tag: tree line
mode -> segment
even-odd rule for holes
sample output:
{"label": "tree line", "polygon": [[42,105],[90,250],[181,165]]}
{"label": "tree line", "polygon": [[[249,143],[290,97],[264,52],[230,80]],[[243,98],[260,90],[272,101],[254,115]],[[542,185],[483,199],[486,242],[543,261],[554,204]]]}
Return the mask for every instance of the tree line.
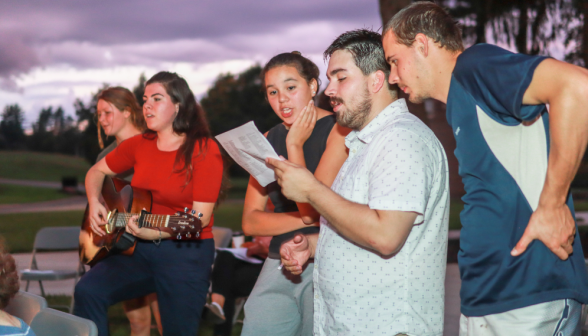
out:
{"label": "tree line", "polygon": [[[31,131],[25,132],[24,125],[24,112],[18,104],[5,105],[0,118],[0,150],[23,150],[58,153],[83,157],[90,163],[94,163],[97,156],[100,151],[97,138],[98,130],[94,116],[96,111],[97,97],[100,91],[109,86],[105,84],[92,95],[92,99],[87,103],[77,98],[74,104],[75,117],[65,115],[62,107],[56,107],[51,106],[41,109],[36,122],[32,123]],[[204,97],[200,102],[207,114],[212,132],[215,136],[252,120],[263,133],[280,121],[271,108],[262,91],[260,75],[261,69],[260,65],[255,65],[236,75],[229,73],[219,75]],[[133,91],[138,101],[142,106],[145,76],[141,75]],[[108,138],[103,134],[106,146],[115,139]]]}

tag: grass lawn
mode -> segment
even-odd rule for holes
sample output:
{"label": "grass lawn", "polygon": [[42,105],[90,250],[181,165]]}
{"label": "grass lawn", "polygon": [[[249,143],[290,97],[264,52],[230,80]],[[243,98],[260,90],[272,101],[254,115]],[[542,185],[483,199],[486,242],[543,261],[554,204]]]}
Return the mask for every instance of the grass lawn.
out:
{"label": "grass lawn", "polygon": [[50,153],[29,152],[21,151],[0,151],[0,176],[4,178],[16,179],[49,181],[60,181],[63,176],[76,176],[79,182],[83,182],[86,172],[90,168],[90,164],[84,159],[79,157]]}
{"label": "grass lawn", "polygon": [[244,199],[245,197],[247,187],[249,180],[249,178],[239,177],[231,177],[230,179],[230,183],[231,187],[230,187],[228,195],[228,199]]}
{"label": "grass lawn", "polygon": [[69,197],[71,196],[56,189],[14,185],[0,184],[0,204],[5,204],[28,203],[46,201],[55,200]]}
{"label": "grass lawn", "polygon": [[65,212],[28,213],[18,214],[4,214],[0,215],[0,234],[4,237],[10,253],[24,252],[28,252],[32,251],[35,235],[37,231],[44,227],[55,226],[80,226],[83,215],[83,211],[69,211]]}

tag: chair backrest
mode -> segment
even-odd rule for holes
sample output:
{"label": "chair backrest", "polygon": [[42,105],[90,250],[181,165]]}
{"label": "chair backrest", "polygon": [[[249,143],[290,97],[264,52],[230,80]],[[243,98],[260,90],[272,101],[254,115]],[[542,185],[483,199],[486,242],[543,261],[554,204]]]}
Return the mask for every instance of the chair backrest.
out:
{"label": "chair backrest", "polygon": [[10,314],[20,318],[26,323],[30,325],[34,317],[38,312],[47,307],[47,301],[43,297],[20,290],[11,300],[5,309],[6,312]]}
{"label": "chair backrest", "polygon": [[69,314],[50,308],[45,308],[36,315],[30,325],[37,336],[97,336],[98,334],[97,328],[94,322],[90,320]]}
{"label": "chair backrest", "polygon": [[230,242],[231,242],[232,236],[233,231],[229,228],[213,226],[212,229],[213,237],[215,245],[215,248],[223,247],[228,247]]}
{"label": "chair backrest", "polygon": [[80,227],[44,227],[37,232],[34,244],[34,249],[39,250],[77,250],[79,247],[79,241]]}

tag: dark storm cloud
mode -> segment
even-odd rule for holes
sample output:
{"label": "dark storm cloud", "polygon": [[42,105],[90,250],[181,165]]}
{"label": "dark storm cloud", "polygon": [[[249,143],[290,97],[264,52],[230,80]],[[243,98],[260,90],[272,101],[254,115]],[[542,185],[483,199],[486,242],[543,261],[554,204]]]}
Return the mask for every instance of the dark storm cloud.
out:
{"label": "dark storm cloud", "polygon": [[64,0],[42,1],[27,1],[9,0],[0,7],[0,20],[15,19],[14,25],[25,30],[33,29],[41,41],[60,41],[64,40],[91,41],[101,44],[128,43],[187,38],[216,38],[237,33],[245,34],[262,32],[304,22],[319,20],[346,21],[360,21],[373,18],[377,2],[373,0],[325,0],[317,1],[303,0],[291,1],[269,0],[247,1],[208,0],[190,1],[68,1]]}
{"label": "dark storm cloud", "polygon": [[[63,63],[78,67],[100,67],[113,65],[146,64],[163,61],[172,62],[178,61],[207,62],[249,56],[259,48],[267,50],[281,49],[273,45],[289,42],[270,37],[267,44],[260,40],[265,36],[276,35],[308,22],[373,22],[377,14],[377,0],[328,0],[314,1],[308,0],[288,1],[272,0],[244,1],[210,0],[188,1],[115,1],[111,0],[97,1],[58,0],[46,1],[39,0],[33,1],[7,0],[0,3],[0,78],[28,71],[34,66]],[[310,43],[315,32],[309,31],[307,37]]]}

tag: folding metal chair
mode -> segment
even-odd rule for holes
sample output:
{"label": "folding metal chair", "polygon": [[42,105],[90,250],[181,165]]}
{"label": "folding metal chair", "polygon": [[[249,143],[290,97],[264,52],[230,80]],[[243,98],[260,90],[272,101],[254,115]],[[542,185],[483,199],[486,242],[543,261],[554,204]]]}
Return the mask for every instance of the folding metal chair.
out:
{"label": "folding metal chair", "polygon": [[26,324],[30,325],[34,317],[38,312],[47,307],[47,301],[43,297],[30,293],[25,292],[21,290],[10,301],[4,310],[8,313],[15,316],[21,318]]}
{"label": "folding metal chair", "polygon": [[[21,280],[27,281],[25,291],[28,291],[29,287],[30,281],[38,281],[40,286],[41,294],[44,298],[45,293],[42,281],[51,281],[71,279],[75,279],[74,284],[74,288],[80,276],[86,272],[84,266],[79,260],[76,268],[65,270],[39,269],[37,261],[37,253],[41,251],[45,252],[54,251],[64,251],[73,250],[78,251],[79,247],[79,241],[80,227],[45,227],[38,231],[35,238],[34,247],[31,260],[30,269],[23,270],[21,273]],[[72,297],[70,305],[68,308],[70,313],[73,311],[73,287],[72,290]]]}
{"label": "folding metal chair", "polygon": [[93,321],[53,309],[49,308],[45,308],[36,315],[30,325],[37,336],[98,336],[98,331],[96,326]]}

